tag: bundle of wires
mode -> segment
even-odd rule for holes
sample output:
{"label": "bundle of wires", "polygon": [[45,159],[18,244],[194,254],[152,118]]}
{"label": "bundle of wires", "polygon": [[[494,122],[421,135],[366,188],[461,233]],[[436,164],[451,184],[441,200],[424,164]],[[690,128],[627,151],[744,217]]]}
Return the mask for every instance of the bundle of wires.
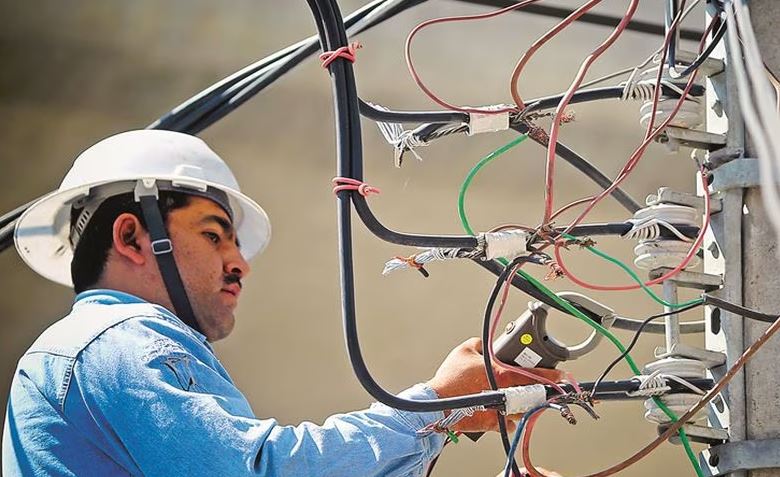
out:
{"label": "bundle of wires", "polygon": [[777,133],[780,129],[780,113],[778,109],[780,98],[780,82],[766,66],[761,56],[756,37],[750,18],[748,2],[744,0],[726,0],[724,8],[728,24],[727,36],[729,59],[735,73],[739,103],[744,121],[756,148],[759,166],[761,186],[761,195],[765,205],[765,210],[776,236],[780,237],[780,138]]}

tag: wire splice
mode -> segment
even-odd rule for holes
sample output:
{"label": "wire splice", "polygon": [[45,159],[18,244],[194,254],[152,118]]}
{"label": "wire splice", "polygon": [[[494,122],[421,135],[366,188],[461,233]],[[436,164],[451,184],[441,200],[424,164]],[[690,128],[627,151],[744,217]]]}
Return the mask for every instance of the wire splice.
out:
{"label": "wire splice", "polygon": [[547,402],[545,386],[541,384],[535,384],[531,385],[521,386],[499,389],[506,397],[505,412],[508,414],[517,414],[526,412],[533,408],[543,404]]}

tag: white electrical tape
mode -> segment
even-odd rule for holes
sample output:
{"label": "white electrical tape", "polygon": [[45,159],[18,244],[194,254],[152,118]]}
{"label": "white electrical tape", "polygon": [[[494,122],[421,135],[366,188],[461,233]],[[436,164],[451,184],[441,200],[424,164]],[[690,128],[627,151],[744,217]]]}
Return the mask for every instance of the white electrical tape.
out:
{"label": "white electrical tape", "polygon": [[486,246],[486,258],[490,260],[501,257],[511,260],[516,257],[527,253],[527,242],[530,235],[526,231],[514,229],[516,230],[510,230],[498,232],[486,233],[484,235]]}
{"label": "white electrical tape", "polygon": [[521,386],[499,389],[506,395],[506,414],[517,414],[526,412],[531,409],[545,403],[547,399],[545,386],[541,384],[535,384],[533,385]]}
{"label": "white electrical tape", "polygon": [[[470,136],[481,133],[503,131],[509,129],[509,111],[497,114],[475,113],[469,113],[468,135]],[[492,108],[498,109],[505,108],[505,105],[495,105]],[[488,107],[484,109],[490,109],[491,107]]]}

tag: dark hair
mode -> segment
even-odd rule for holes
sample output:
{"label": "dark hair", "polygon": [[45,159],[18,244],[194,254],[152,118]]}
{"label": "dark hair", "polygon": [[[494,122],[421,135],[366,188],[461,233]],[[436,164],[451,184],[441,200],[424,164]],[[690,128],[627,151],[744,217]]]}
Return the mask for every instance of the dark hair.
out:
{"label": "dark hair", "polygon": [[[71,275],[75,292],[79,293],[95,285],[102,275],[113,240],[113,224],[116,218],[123,213],[129,213],[137,217],[145,229],[146,225],[139,203],[135,201],[133,193],[125,193],[106,199],[95,211],[80,238],[76,247],[71,265]],[[167,226],[168,216],[171,211],[188,205],[190,201],[190,196],[181,192],[160,191],[158,202],[162,216]],[[82,209],[73,208],[71,212],[71,225],[77,220]]]}

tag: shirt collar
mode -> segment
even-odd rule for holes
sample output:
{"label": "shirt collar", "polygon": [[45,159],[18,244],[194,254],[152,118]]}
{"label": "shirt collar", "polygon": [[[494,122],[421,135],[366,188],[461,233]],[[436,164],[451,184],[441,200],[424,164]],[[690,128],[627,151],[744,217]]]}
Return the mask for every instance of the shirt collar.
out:
{"label": "shirt collar", "polygon": [[202,342],[211,348],[210,343],[208,343],[206,336],[188,326],[172,312],[163,306],[149,302],[141,298],[131,294],[115,290],[107,289],[93,289],[84,291],[76,295],[73,306],[74,308],[86,305],[95,304],[106,305],[147,303],[153,306],[162,312],[168,318],[173,319],[174,322],[193,334]]}

